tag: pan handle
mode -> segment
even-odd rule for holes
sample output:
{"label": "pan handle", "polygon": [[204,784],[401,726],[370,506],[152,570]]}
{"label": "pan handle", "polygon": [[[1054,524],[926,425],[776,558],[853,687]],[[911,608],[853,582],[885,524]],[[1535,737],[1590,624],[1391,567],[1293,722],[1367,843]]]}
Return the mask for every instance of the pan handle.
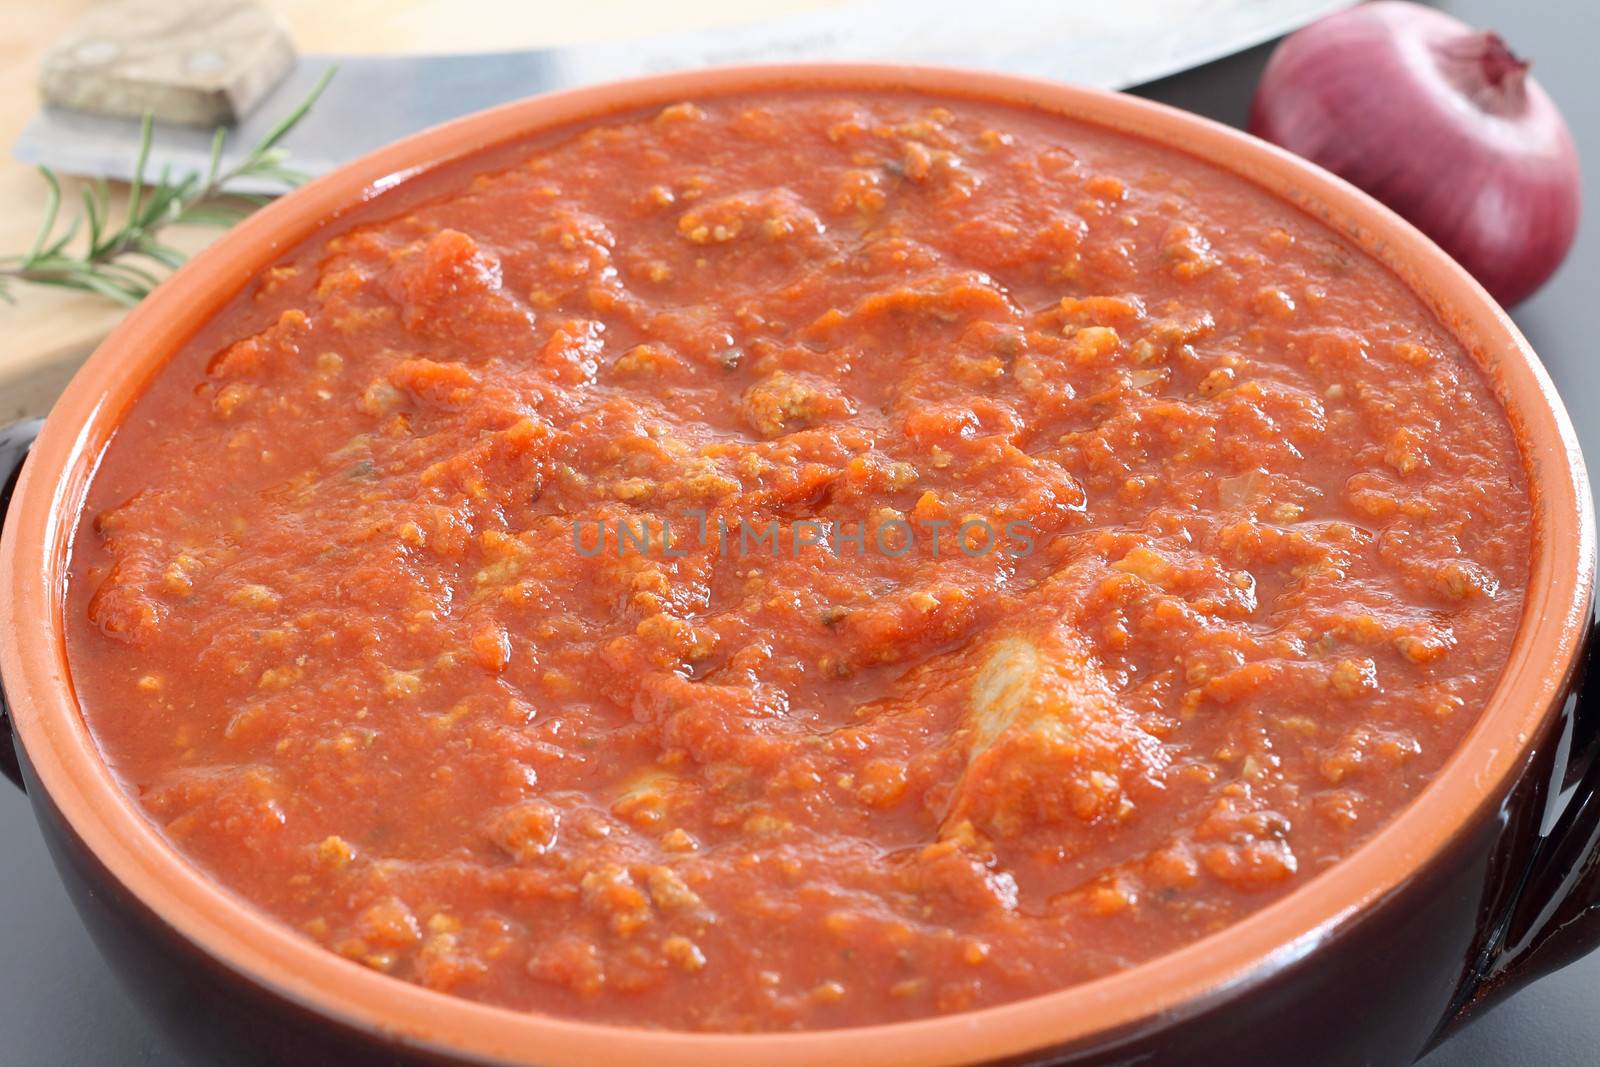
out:
{"label": "pan handle", "polygon": [[[43,425],[43,419],[28,419],[0,428],[0,528],[2,528],[12,495],[24,462]],[[24,788],[19,762],[2,686],[0,688],[0,773],[19,788]]]}
{"label": "pan handle", "polygon": [[1564,767],[1559,765],[1553,786],[1567,795],[1565,805],[1547,832],[1536,837],[1522,859],[1507,865],[1514,874],[1508,905],[1501,910],[1494,934],[1464,981],[1454,1009],[1435,1039],[1441,1039],[1514,992],[1600,948],[1600,646],[1594,620],[1564,712],[1570,724],[1570,741]]}

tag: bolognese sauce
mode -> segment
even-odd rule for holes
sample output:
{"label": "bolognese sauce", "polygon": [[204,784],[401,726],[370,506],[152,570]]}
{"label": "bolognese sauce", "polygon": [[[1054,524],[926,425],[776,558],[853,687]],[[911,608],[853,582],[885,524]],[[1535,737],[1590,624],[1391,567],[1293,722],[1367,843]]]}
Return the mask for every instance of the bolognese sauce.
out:
{"label": "bolognese sauce", "polygon": [[1235,176],[1178,152],[1041,112],[963,99],[792,91],[681,102],[498,148],[404,183],[285,252],[181,350],[131,410],[96,474],[72,558],[68,650],[84,713],[114,770],[173,844],[225,886],[355,963],[436,989],[516,1009],[636,1025],[734,1031],[850,1026],[991,1006],[1112,973],[1207,936],[1316,877],[1409,802],[1448,757],[1494,689],[1521,617],[1532,522],[1521,456],[1492,390],[1468,354],[1397,279],[1319,222]]}

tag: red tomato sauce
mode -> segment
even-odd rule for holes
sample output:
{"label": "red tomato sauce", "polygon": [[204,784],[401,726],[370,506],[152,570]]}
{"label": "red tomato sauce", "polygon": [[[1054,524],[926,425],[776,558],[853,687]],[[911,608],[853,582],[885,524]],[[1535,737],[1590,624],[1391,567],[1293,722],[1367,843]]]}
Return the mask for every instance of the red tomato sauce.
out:
{"label": "red tomato sauce", "polygon": [[286,252],[185,347],[135,405],[96,474],[72,559],[67,640],[83,711],[115,772],[176,847],[221,883],[335,952],[403,980],[516,1009],[618,1023],[730,1031],[848,1026],[991,1006],[1113,973],[1217,932],[1336,864],[1414,797],[1449,756],[1493,691],[1521,617],[1532,523],[1523,464],[1502,409],[1471,358],[1395,278],[1322,225],[1238,179],[1181,154],[1047,115],[971,101],[794,93],[688,102],[514,145],[413,180]]}

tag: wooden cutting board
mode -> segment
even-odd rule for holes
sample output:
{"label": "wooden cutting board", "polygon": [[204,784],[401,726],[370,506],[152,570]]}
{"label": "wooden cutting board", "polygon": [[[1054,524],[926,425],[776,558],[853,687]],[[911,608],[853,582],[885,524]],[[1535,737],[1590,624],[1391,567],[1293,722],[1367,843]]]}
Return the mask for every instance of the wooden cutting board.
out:
{"label": "wooden cutting board", "polygon": [[[495,50],[581,42],[624,32],[630,35],[709,28],[837,4],[840,0],[591,0],[576,5],[532,0],[265,0],[287,23],[300,52],[382,53]],[[37,287],[13,286],[14,305],[0,305],[0,423],[46,411],[78,364],[119,320],[123,311],[99,298]],[[37,106],[39,59],[89,5],[86,0],[50,0],[44,3],[8,4],[8,32],[0,36],[0,190],[0,255],[27,250],[45,207],[45,186],[33,169],[9,158],[9,148]],[[173,243],[191,252],[215,237],[216,231],[194,230],[173,235]],[[67,204],[76,203],[77,192],[68,181]]]}

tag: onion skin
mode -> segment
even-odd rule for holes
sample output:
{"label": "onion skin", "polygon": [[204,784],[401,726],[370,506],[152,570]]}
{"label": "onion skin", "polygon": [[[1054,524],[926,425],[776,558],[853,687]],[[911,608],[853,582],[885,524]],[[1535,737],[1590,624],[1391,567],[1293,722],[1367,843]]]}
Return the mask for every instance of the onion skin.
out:
{"label": "onion skin", "polygon": [[1581,171],[1569,130],[1557,107],[1498,36],[1473,29],[1447,15],[1404,0],[1380,0],[1324,19],[1288,37],[1270,58],[1251,106],[1250,131],[1330,170],[1369,193],[1409,220],[1467,268],[1504,307],[1515,305],[1542,285],[1566,257],[1576,233],[1581,205]]}

